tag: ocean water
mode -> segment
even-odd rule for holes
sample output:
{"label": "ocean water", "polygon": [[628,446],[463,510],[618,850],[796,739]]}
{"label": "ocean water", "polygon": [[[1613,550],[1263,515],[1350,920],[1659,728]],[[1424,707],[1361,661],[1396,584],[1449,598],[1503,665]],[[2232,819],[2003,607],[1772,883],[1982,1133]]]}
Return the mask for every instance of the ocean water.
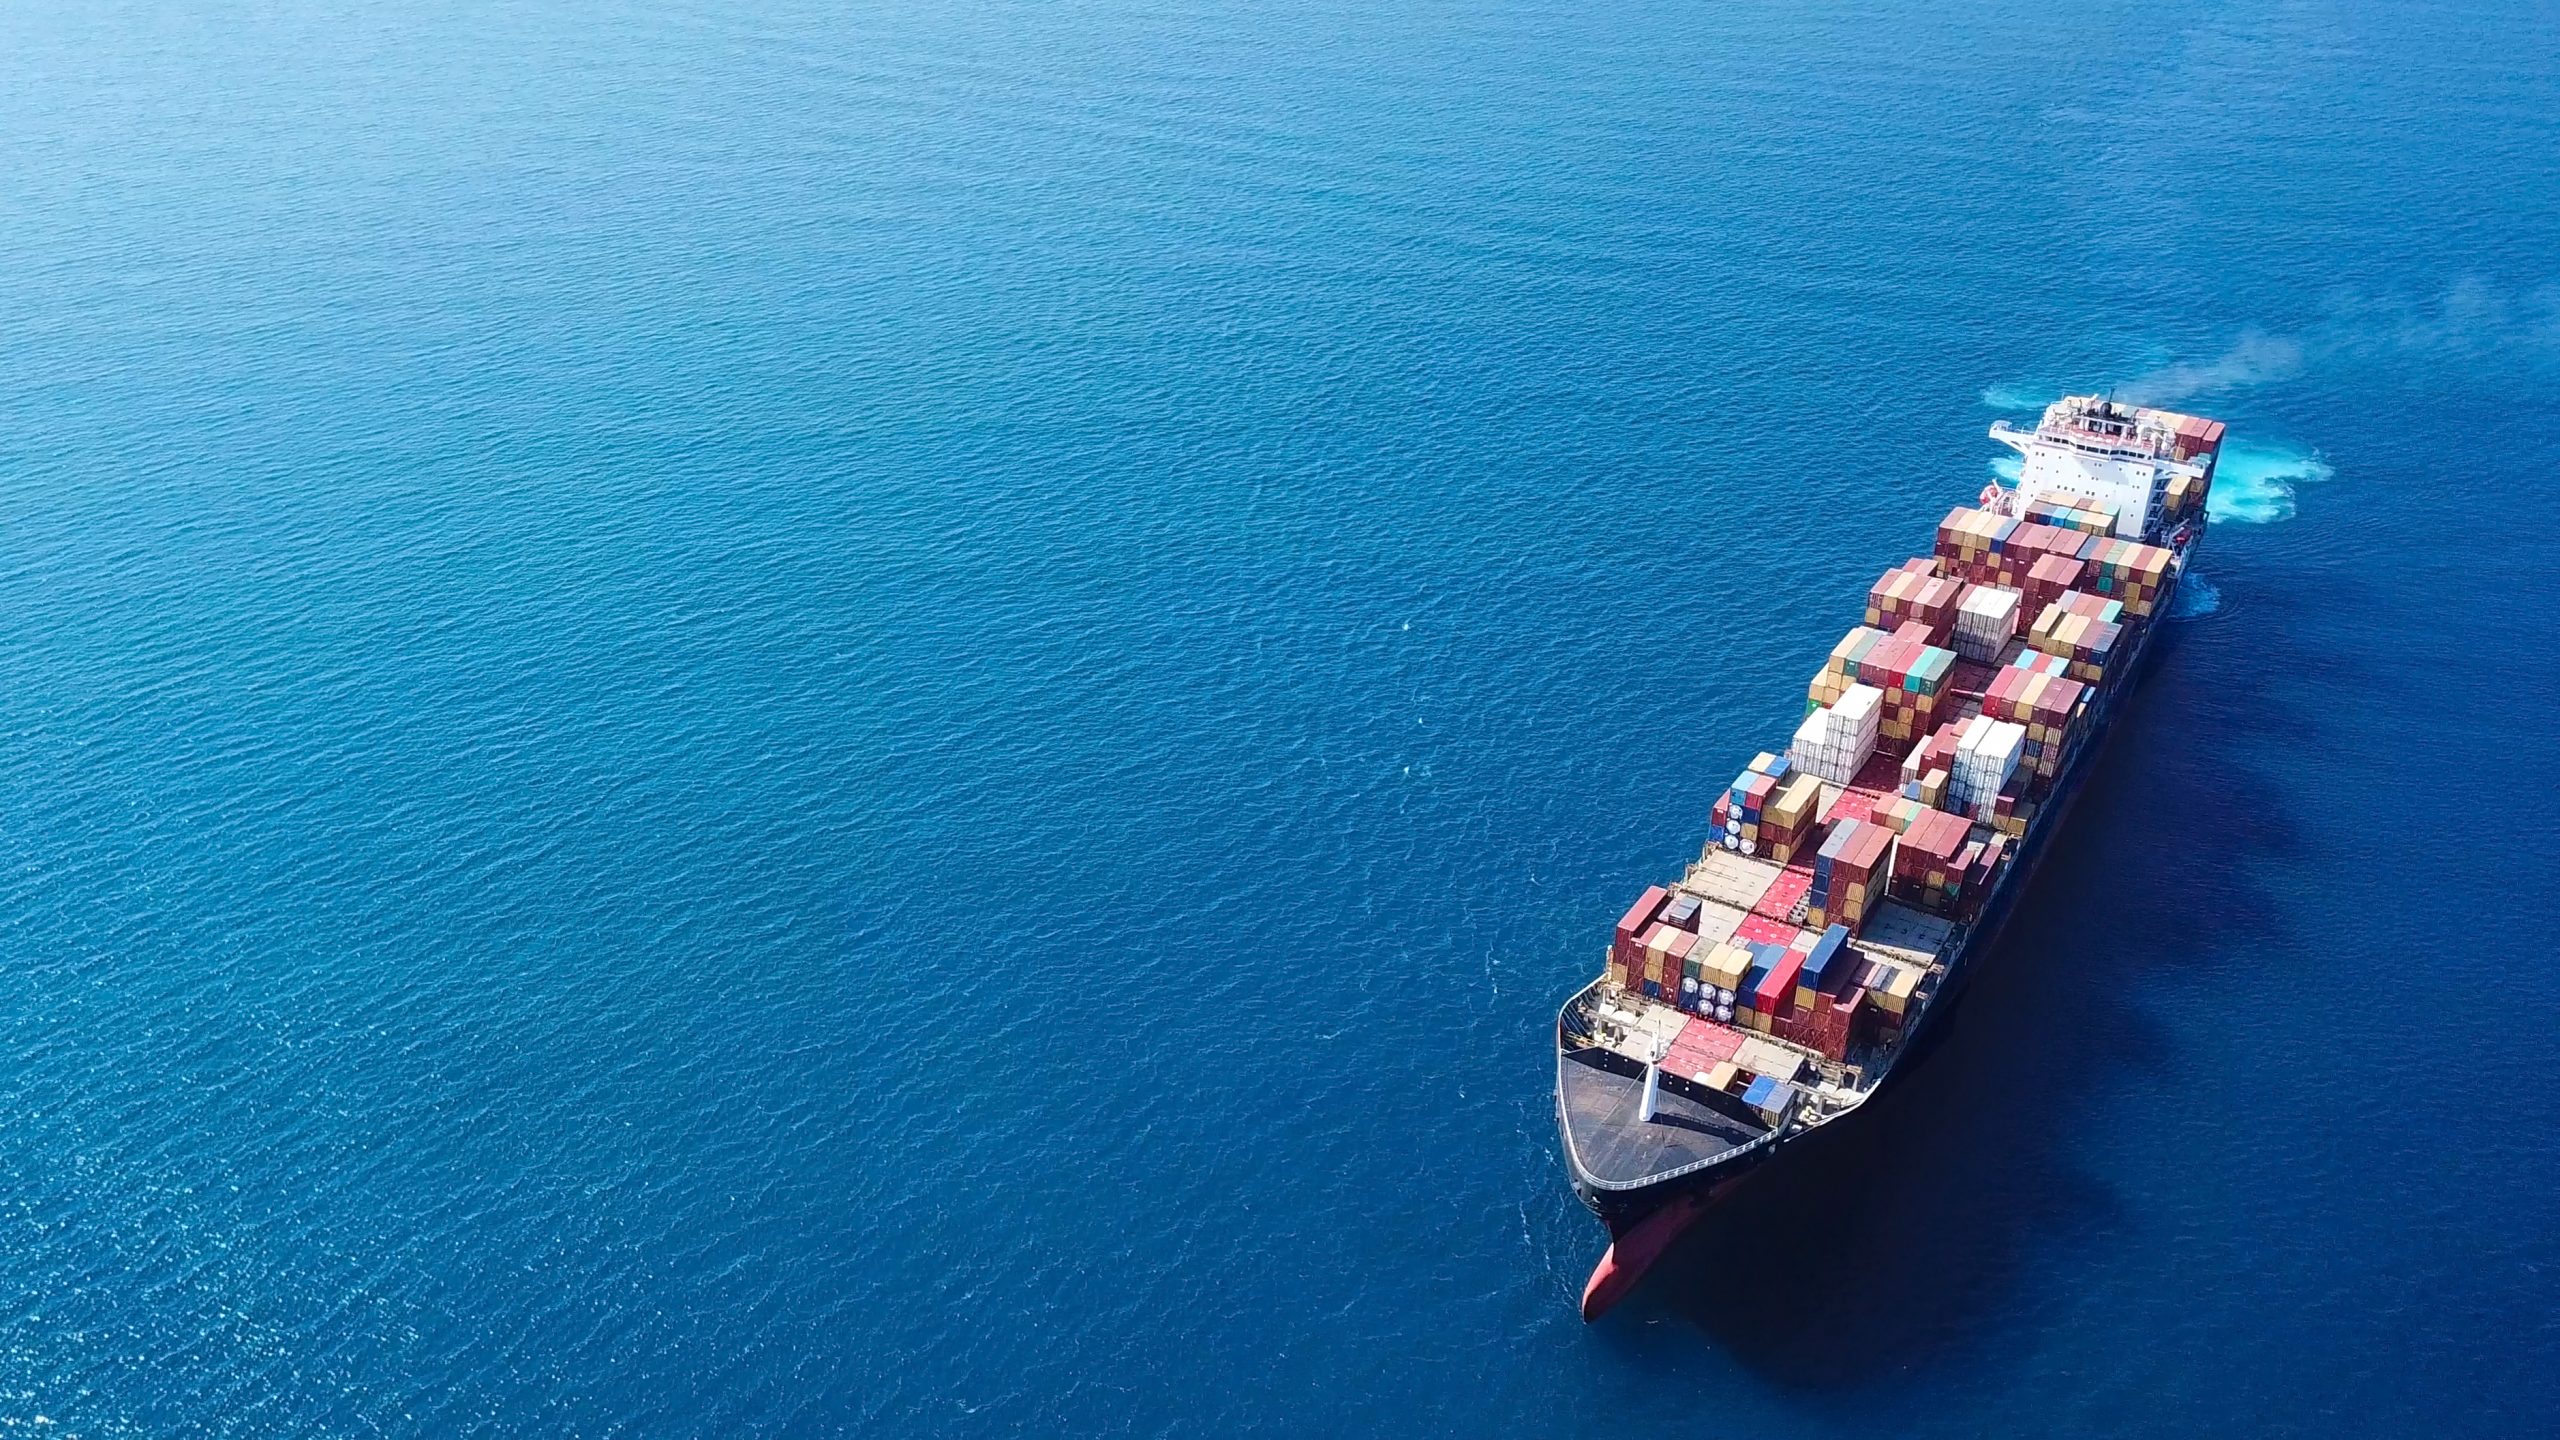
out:
{"label": "ocean water", "polygon": [[[2560,1416],[2553,824],[2560,331],[2560,23],[2548,6],[1515,3],[900,6],[424,3],[15,7],[0,28],[0,1422],[66,1435],[2524,1434]],[[2232,422],[2207,581],[1949,1043],[1834,1163],[1772,1173],[1605,1324],[1572,1309],[1601,1241],[1554,1156],[1547,1026],[1631,894],[1695,851],[1714,787],[1775,738],[1866,585],[1982,481],[1990,420],[2102,383]]]}

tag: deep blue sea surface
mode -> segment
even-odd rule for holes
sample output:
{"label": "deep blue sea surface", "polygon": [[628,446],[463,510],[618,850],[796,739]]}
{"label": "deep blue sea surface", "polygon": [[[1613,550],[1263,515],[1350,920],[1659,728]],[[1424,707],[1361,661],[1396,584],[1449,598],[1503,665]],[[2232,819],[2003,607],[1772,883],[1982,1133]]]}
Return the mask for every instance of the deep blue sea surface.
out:
{"label": "deep blue sea surface", "polygon": [[[58,1435],[2359,1435],[2549,1433],[2559,1412],[2560,752],[2560,16],[2549,5],[1538,3],[419,3],[18,6],[0,15],[0,1417]],[[1988,422],[2101,383],[2233,423],[2208,582],[1948,1044],[1836,1163],[1773,1174],[1601,1326],[1572,1307],[1601,1242],[1553,1153],[1548,1025],[1631,895],[1697,849],[1714,787],[1785,729],[1865,587],[1989,473]]]}

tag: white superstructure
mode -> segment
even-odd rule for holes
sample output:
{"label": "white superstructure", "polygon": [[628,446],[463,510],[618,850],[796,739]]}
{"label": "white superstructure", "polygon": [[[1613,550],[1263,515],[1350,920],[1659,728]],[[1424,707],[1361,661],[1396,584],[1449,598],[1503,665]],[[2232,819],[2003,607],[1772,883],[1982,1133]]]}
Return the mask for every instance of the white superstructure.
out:
{"label": "white superstructure", "polygon": [[2222,425],[2091,395],[2066,397],[2047,407],[2036,430],[2030,434],[2000,420],[1990,428],[1991,437],[2018,450],[2025,460],[2016,493],[2020,506],[2045,498],[2095,503],[2116,515],[2115,535],[2138,541],[2158,534],[2163,495],[2171,479],[2184,474],[2201,484],[2210,476]]}

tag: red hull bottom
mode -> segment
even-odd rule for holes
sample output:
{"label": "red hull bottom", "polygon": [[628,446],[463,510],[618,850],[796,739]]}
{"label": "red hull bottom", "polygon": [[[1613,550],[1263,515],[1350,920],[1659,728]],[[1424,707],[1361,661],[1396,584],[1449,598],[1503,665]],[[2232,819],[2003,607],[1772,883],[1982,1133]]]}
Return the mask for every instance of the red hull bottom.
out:
{"label": "red hull bottom", "polygon": [[1614,1241],[1589,1278],[1581,1302],[1582,1319],[1593,1322],[1632,1292],[1650,1269],[1683,1233],[1706,1212],[1706,1197],[1693,1190],[1674,1198]]}

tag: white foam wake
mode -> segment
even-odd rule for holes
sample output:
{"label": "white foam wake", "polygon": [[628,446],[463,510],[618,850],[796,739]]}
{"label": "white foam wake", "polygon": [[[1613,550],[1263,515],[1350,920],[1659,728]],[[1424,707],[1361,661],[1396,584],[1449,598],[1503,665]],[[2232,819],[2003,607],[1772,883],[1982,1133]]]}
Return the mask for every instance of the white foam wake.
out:
{"label": "white foam wake", "polygon": [[1988,408],[2008,412],[2040,412],[2060,397],[2059,393],[2040,388],[2017,384],[2003,383],[1986,387],[1981,393],[1981,401]]}
{"label": "white foam wake", "polygon": [[2214,614],[2221,608],[2222,594],[2202,573],[2190,572],[2181,583],[2175,603],[2165,618],[2171,621],[2186,621],[2198,619]]}
{"label": "white foam wake", "polygon": [[2298,491],[2302,486],[2324,482],[2334,477],[2334,469],[2315,455],[2278,446],[2226,443],[2218,463],[2208,504],[2208,518],[2215,523],[2270,524],[2293,518],[2297,509]]}

